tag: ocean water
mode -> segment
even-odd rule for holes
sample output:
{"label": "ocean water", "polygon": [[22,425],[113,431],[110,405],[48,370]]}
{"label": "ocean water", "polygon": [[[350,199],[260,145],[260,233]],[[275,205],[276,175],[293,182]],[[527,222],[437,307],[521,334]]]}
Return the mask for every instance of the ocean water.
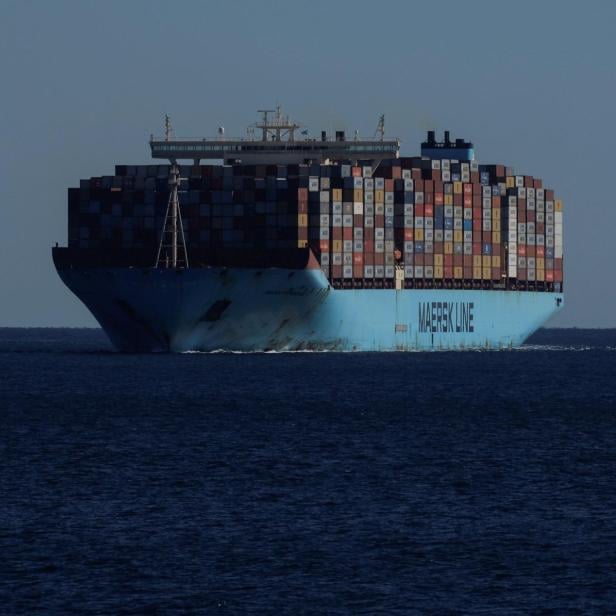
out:
{"label": "ocean water", "polygon": [[115,354],[100,330],[0,329],[0,613],[13,614],[605,614],[616,612],[616,330],[541,330],[523,349],[514,351],[365,354],[196,354],[143,356]]}

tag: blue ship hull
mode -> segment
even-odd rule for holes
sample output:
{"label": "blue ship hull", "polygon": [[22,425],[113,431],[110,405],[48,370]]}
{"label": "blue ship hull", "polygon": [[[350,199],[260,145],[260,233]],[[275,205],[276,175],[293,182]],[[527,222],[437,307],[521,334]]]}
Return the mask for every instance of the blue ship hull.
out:
{"label": "blue ship hull", "polygon": [[447,349],[505,348],[518,346],[564,305],[561,293],[484,290],[359,289],[343,290],[332,289],[320,269],[286,270],[282,269],[198,268],[178,271],[148,268],[98,268],[57,268],[62,280],[88,307],[118,350],[127,352],[184,351],[281,351],[314,350],[350,351],[399,351]]}

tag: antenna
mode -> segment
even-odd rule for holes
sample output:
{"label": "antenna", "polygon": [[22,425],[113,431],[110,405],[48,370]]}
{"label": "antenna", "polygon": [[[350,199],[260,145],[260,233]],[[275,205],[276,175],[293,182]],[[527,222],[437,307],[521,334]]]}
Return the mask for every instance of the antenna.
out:
{"label": "antenna", "polygon": [[375,133],[375,137],[379,137],[380,141],[384,141],[385,125],[385,116],[383,113],[379,118],[377,126]]}
{"label": "antenna", "polygon": [[168,114],[165,114],[165,122],[164,127],[165,141],[169,141],[174,131],[173,130],[171,124],[170,118]]}

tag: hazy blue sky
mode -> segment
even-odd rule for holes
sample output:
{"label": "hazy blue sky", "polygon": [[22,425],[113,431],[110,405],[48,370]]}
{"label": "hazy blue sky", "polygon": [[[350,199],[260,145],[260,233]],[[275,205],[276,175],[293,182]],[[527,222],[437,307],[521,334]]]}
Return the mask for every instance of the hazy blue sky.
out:
{"label": "hazy blue sky", "polygon": [[170,113],[178,136],[211,135],[223,124],[228,135],[240,135],[255,118],[255,109],[280,104],[312,130],[337,127],[373,134],[379,114],[385,112],[387,134],[402,138],[404,154],[415,155],[426,128],[445,129],[474,141],[479,162],[501,162],[541,178],[565,200],[566,308],[552,325],[616,327],[616,211],[614,195],[616,138],[616,1],[471,1],[295,1],[263,2],[53,1],[0,0],[0,148],[0,326],[95,325],[94,319],[61,282],[52,266],[50,246],[67,241],[67,187],[77,185],[80,178],[113,173],[114,165],[148,162],[148,134],[161,131],[163,113]]}

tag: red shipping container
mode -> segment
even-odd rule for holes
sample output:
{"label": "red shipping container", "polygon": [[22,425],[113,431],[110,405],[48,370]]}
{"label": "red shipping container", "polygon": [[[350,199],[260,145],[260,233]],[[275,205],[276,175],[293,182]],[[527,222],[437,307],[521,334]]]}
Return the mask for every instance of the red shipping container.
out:
{"label": "red shipping container", "polygon": [[309,213],[308,212],[308,205],[307,201],[301,201],[299,202],[298,203],[298,213],[305,214]]}
{"label": "red shipping container", "polygon": [[478,242],[473,242],[473,246],[472,251],[473,249],[473,255],[482,255],[482,247],[483,247],[482,243]]}
{"label": "red shipping container", "polygon": [[353,277],[357,279],[365,277],[364,276],[364,272],[363,265],[354,265],[353,268]]}
{"label": "red shipping container", "polygon": [[470,175],[473,186],[474,186],[480,182],[480,176],[479,171],[471,171]]}
{"label": "red shipping container", "polygon": [[423,255],[424,259],[424,265],[429,266],[435,265],[434,264],[434,255],[431,253],[426,253]]}
{"label": "red shipping container", "polygon": [[494,267],[492,269],[492,279],[495,280],[500,280],[501,278],[501,272],[500,268]]}
{"label": "red shipping container", "polygon": [[320,240],[319,243],[320,252],[323,253],[329,252],[329,240]]}
{"label": "red shipping container", "polygon": [[453,265],[453,255],[451,254],[447,254],[443,255],[443,262],[445,267],[452,267]]}
{"label": "red shipping container", "polygon": [[363,227],[364,222],[363,217],[363,215],[359,215],[355,214],[353,218],[354,226],[357,227]]}
{"label": "red shipping container", "polygon": [[453,268],[454,267],[445,265],[443,269],[444,277],[444,278],[449,279],[453,278]]}
{"label": "red shipping container", "polygon": [[545,273],[545,278],[546,282],[553,282],[554,280],[554,274],[553,270],[546,270]]}
{"label": "red shipping container", "polygon": [[518,256],[524,257],[525,255],[526,257],[526,245],[524,244],[519,244],[518,247],[518,252],[517,250]]}
{"label": "red shipping container", "polygon": [[532,188],[534,185],[534,178],[531,176],[524,176],[524,186],[527,188]]}
{"label": "red shipping container", "polygon": [[463,275],[465,279],[472,279],[473,277],[473,270],[472,266],[464,266],[463,271]]}
{"label": "red shipping container", "polygon": [[394,189],[394,180],[392,179],[386,179],[384,183],[386,192],[392,192]]}
{"label": "red shipping container", "polygon": [[374,228],[372,227],[365,227],[364,230],[364,241],[369,241],[374,239]]}
{"label": "red shipping container", "polygon": [[433,196],[434,193],[430,192],[426,192],[425,194],[424,192],[424,202],[426,205],[431,204],[429,205],[433,204],[434,197]]}
{"label": "red shipping container", "polygon": [[413,241],[414,237],[414,230],[409,228],[405,228],[404,231],[404,240],[407,241]]}
{"label": "red shipping container", "polygon": [[554,191],[551,189],[545,189],[545,200],[548,201],[553,201],[554,199]]}
{"label": "red shipping container", "polygon": [[434,193],[434,184],[433,180],[424,180],[424,192],[427,193]]}
{"label": "red shipping container", "polygon": [[453,205],[456,206],[462,206],[463,204],[463,195],[459,193],[454,193],[453,198]]}
{"label": "red shipping container", "polygon": [[563,272],[560,270],[554,270],[554,282],[562,282],[563,280]]}
{"label": "red shipping container", "polygon": [[332,265],[332,277],[335,278],[341,278],[343,272],[342,265]]}
{"label": "red shipping container", "polygon": [[463,261],[464,267],[472,267],[473,265],[473,256],[471,255],[463,255]]}
{"label": "red shipping container", "polygon": [[473,219],[481,221],[483,217],[482,211],[482,207],[473,207]]}
{"label": "red shipping container", "polygon": [[419,204],[415,205],[415,216],[417,216],[421,217],[425,216],[425,206],[422,204]]}
{"label": "red shipping container", "polygon": [[545,224],[543,223],[536,223],[536,233],[540,235],[543,235],[545,232]]}
{"label": "red shipping container", "polygon": [[356,265],[363,265],[363,253],[358,252],[354,252],[353,255],[353,264]]}
{"label": "red shipping container", "polygon": [[473,201],[472,196],[466,195],[464,195],[463,202],[464,207],[470,208],[471,206],[472,208],[472,203]]}
{"label": "red shipping container", "polygon": [[392,169],[392,178],[395,179],[401,179],[402,175],[402,170],[400,166],[393,166]]}
{"label": "red shipping container", "polygon": [[370,253],[366,252],[364,254],[364,265],[374,265],[374,253]]}
{"label": "red shipping container", "polygon": [[424,265],[424,254],[422,253],[416,253],[414,256],[414,261],[415,265]]}
{"label": "red shipping container", "polygon": [[[411,171],[411,176],[414,181],[417,182],[421,180],[421,170],[414,167]],[[418,190],[417,188],[414,189]]]}
{"label": "red shipping container", "polygon": [[443,242],[434,242],[433,244],[434,254],[442,254],[443,252]]}
{"label": "red shipping container", "polygon": [[384,227],[384,215],[375,215],[374,219],[375,219],[374,223],[375,227],[380,227],[378,228]]}
{"label": "red shipping container", "polygon": [[423,192],[424,190],[424,182],[421,178],[421,171],[419,170],[414,170],[412,171],[417,171],[419,172],[419,176],[414,182],[414,190],[417,192]]}
{"label": "red shipping container", "polygon": [[544,246],[536,246],[536,257],[539,258],[544,258],[545,256],[545,250]]}
{"label": "red shipping container", "polygon": [[300,187],[299,189],[298,187],[298,201],[303,201],[301,200],[307,201],[308,199],[308,189],[304,187]]}
{"label": "red shipping container", "polygon": [[534,181],[534,188],[537,189],[541,189],[542,187],[542,180],[540,179],[535,178]]}
{"label": "red shipping container", "polygon": [[468,183],[465,183],[463,186],[463,191],[464,195],[468,195],[472,196],[473,192],[473,185]]}
{"label": "red shipping container", "polygon": [[444,200],[443,199],[443,193],[441,192],[436,192],[434,195],[434,201],[435,205],[443,205]]}
{"label": "red shipping container", "polygon": [[[482,185],[477,181],[473,180],[472,187],[472,189],[473,195],[479,197],[480,200],[482,196]],[[479,175],[478,172],[477,175]]]}
{"label": "red shipping container", "polygon": [[343,230],[343,240],[353,240],[353,229],[350,227],[344,227]]}
{"label": "red shipping container", "polygon": [[[439,179],[434,178],[434,174],[433,172],[434,186],[434,193],[437,194],[437,193],[442,195],[443,193],[443,182]],[[440,172],[439,175],[440,177]]]}
{"label": "red shipping container", "polygon": [[433,213],[434,211],[433,206],[431,203],[427,203],[424,207],[424,216],[428,217],[432,217],[434,215]]}
{"label": "red shipping container", "polygon": [[526,248],[526,256],[529,257],[535,257],[535,246],[533,245],[527,245]]}
{"label": "red shipping container", "polygon": [[333,227],[332,230],[333,238],[331,239],[336,240],[342,240],[343,238],[343,228],[341,227]]}
{"label": "red shipping container", "polygon": [[380,252],[382,253],[375,253],[374,256],[374,265],[384,265],[384,253]]}
{"label": "red shipping container", "polygon": [[535,222],[535,210],[528,210],[527,208],[526,215],[526,221],[529,222]]}
{"label": "red shipping container", "polygon": [[479,195],[473,195],[473,208],[477,208],[481,209],[482,207],[482,197],[479,193]]}
{"label": "red shipping container", "polygon": [[374,241],[372,240],[368,240],[364,239],[364,253],[369,253],[374,252]]}
{"label": "red shipping container", "polygon": [[563,259],[561,258],[555,258],[554,261],[554,270],[557,271],[561,271],[562,273],[563,267]]}
{"label": "red shipping container", "polygon": [[454,267],[462,267],[463,265],[463,255],[459,254],[454,254],[453,257],[453,263]]}
{"label": "red shipping container", "polygon": [[352,176],[355,177],[361,177],[362,175],[362,168],[360,167],[353,166],[352,169]]}

